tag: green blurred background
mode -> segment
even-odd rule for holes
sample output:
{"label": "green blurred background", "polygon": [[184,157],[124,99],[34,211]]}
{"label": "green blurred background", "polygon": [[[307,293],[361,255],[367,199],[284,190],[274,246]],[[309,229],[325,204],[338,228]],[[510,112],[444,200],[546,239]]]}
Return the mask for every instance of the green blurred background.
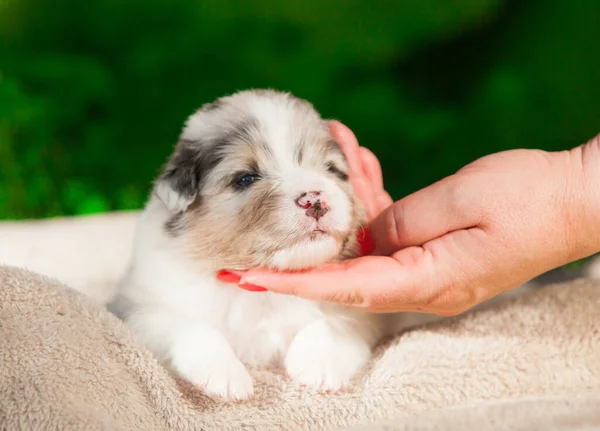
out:
{"label": "green blurred background", "polygon": [[483,154],[520,147],[560,150],[580,144],[600,131],[600,1],[520,0],[355,0],[218,1],[194,0],[0,0],[0,218],[33,218],[139,208],[143,205],[151,182],[172,149],[185,118],[203,103],[240,89],[263,86],[290,91],[312,102],[324,116],[340,119],[354,130],[362,144],[372,149],[382,161],[387,188],[396,199],[449,174]]}

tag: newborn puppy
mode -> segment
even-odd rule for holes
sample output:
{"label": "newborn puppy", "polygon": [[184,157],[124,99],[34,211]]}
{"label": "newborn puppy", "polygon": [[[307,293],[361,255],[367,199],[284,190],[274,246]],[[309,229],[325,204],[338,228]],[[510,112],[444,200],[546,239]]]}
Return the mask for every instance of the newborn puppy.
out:
{"label": "newborn puppy", "polygon": [[165,364],[209,395],[232,400],[244,400],[254,393],[252,381],[244,365],[264,365],[281,360],[293,380],[320,390],[338,390],[348,382],[370,357],[372,346],[381,336],[382,324],[380,316],[332,304],[319,303],[272,293],[253,293],[216,280],[218,270],[266,267],[281,270],[296,270],[356,256],[358,252],[357,231],[366,219],[349,183],[347,162],[339,146],[329,133],[327,124],[309,103],[286,93],[267,90],[243,91],[204,106],[189,118],[173,154],[154,185],[153,192],[139,222],[131,264],[110,307]]}

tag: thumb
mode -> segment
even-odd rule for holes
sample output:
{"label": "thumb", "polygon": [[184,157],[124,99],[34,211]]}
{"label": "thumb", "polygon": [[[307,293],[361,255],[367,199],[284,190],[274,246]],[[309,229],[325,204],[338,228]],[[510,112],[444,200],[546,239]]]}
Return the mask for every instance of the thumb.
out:
{"label": "thumb", "polygon": [[[375,247],[373,254],[378,255],[389,255],[406,247],[423,245],[429,241],[453,231],[470,228],[479,224],[481,216],[475,209],[480,207],[472,202],[480,193],[464,193],[470,185],[460,181],[456,176],[449,176],[394,203],[383,211],[370,224]],[[459,194],[462,198],[456,199]]]}

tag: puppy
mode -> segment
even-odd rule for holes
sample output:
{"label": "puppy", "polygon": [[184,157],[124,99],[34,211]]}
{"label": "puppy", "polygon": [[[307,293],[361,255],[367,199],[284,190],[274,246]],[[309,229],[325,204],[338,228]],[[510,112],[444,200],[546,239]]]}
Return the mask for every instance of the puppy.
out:
{"label": "puppy", "polygon": [[382,334],[383,324],[380,316],[332,304],[320,303],[272,293],[252,293],[217,280],[216,275],[222,269],[240,270],[261,267],[283,270],[296,270],[356,256],[358,252],[357,231],[366,222],[363,210],[348,181],[348,165],[340,148],[328,131],[327,124],[309,103],[289,94],[268,90],[254,90],[237,93],[204,106],[189,118],[174,151],[164,170],[155,182],[152,194],[140,218],[130,266],[110,307],[164,364],[211,396],[232,400],[244,400],[253,394],[253,384],[245,365],[266,365],[281,360],[290,377],[298,383],[320,390],[340,390],[370,358],[372,347]]}

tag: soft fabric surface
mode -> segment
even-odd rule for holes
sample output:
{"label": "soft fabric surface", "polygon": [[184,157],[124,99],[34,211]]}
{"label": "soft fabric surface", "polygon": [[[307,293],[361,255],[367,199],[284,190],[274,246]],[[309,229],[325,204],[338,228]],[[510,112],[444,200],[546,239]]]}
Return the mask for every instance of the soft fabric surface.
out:
{"label": "soft fabric surface", "polygon": [[[347,394],[317,395],[294,385],[277,369],[252,370],[256,395],[251,401],[238,404],[217,403],[202,396],[196,389],[171,377],[121,323],[95,301],[48,278],[20,269],[0,266],[0,429],[18,430],[39,429],[171,430],[265,430],[332,429],[367,424],[360,430],[439,429],[597,429],[600,425],[600,321],[600,282],[585,280],[550,287],[495,308],[407,332],[380,345],[369,367]],[[391,424],[374,427],[368,424],[386,419],[395,419]]]}
{"label": "soft fabric surface", "polygon": [[82,292],[100,302],[104,303],[114,292],[118,281],[125,271],[130,258],[138,211],[118,212],[79,217],[63,217],[51,219],[26,221],[0,221],[0,264],[23,267],[39,273],[53,277],[73,288]]}
{"label": "soft fabric surface", "polygon": [[567,396],[544,398],[528,398],[496,402],[485,403],[477,405],[443,409],[414,416],[385,421],[375,425],[369,424],[350,428],[349,431],[408,431],[412,430],[427,431],[458,431],[473,430],[498,431],[502,430],[521,431],[597,431],[600,427],[600,396],[589,394],[582,396]]}

